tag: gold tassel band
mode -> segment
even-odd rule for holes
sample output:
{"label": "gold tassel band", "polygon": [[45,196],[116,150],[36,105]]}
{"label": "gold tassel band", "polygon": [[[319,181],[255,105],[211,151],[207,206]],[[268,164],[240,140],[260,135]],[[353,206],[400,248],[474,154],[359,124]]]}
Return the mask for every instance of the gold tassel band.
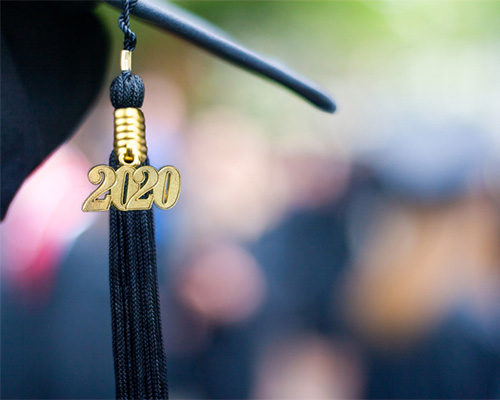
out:
{"label": "gold tassel band", "polygon": [[141,110],[137,108],[120,108],[115,110],[114,115],[114,149],[116,157],[121,165],[127,165],[136,167],[143,163],[147,157],[147,149],[145,135],[145,129],[144,116]]}

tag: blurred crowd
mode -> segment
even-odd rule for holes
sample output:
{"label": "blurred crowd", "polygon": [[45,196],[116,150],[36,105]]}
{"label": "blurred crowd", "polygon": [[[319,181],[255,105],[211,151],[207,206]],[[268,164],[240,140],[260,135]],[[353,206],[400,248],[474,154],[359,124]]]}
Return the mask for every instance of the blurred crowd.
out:
{"label": "blurred crowd", "polygon": [[[500,396],[500,161],[498,109],[500,102],[499,53],[500,28],[486,16],[500,11],[500,3],[490,2],[378,2],[192,2],[180,3],[241,37],[247,43],[300,66],[335,92],[340,108],[338,115],[321,115],[282,91],[137,22],[138,44],[133,67],[146,84],[145,115],[151,165],[175,165],[183,175],[180,202],[170,211],[155,210],[162,319],[171,398],[207,399],[496,398]],[[73,139],[56,151],[24,184],[1,227],[2,265],[1,377],[3,398],[113,398],[114,390],[108,279],[108,214],[82,214],[81,204],[92,188],[86,176],[89,166],[107,161],[112,144],[112,109],[104,87],[102,96]],[[96,10],[111,27],[118,14],[103,7]],[[119,35],[110,28],[114,38],[115,55],[119,54]],[[112,60],[109,75],[116,75],[118,60]]]}

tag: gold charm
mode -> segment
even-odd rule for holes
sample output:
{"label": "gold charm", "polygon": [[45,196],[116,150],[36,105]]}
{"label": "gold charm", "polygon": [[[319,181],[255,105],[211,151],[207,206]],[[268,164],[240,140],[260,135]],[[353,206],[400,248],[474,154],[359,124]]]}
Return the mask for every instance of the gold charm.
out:
{"label": "gold charm", "polygon": [[[88,178],[91,183],[99,186],[95,191],[91,193],[82,206],[82,211],[108,211],[111,201],[111,196],[107,193],[116,182],[116,175],[114,169],[106,165],[97,165],[90,170],[88,174]],[[104,194],[105,194],[103,199],[99,199],[99,197]]]}
{"label": "gold charm", "polygon": [[108,165],[97,165],[90,170],[88,176],[89,180],[92,184],[99,185],[95,191],[91,193],[82,206],[82,210],[86,212],[95,211],[107,211],[112,204],[119,211],[140,210],[147,210],[151,208],[153,203],[160,209],[169,209],[175,205],[179,196],[181,181],[179,172],[174,166],[165,166],[158,171],[152,166],[139,166],[147,159],[147,148],[145,136],[145,129],[144,116],[141,110],[137,108],[119,108],[114,111],[114,151],[120,166],[116,171]]}
{"label": "gold charm", "polygon": [[146,166],[135,168],[125,165],[116,170],[106,165],[97,165],[90,170],[88,176],[90,182],[99,186],[85,201],[81,210],[86,212],[95,211],[107,211],[112,204],[119,211],[140,210],[146,210],[151,208],[153,203],[160,209],[169,209],[175,205],[179,197],[181,180],[179,171],[174,166],[166,166],[157,171],[154,167]]}

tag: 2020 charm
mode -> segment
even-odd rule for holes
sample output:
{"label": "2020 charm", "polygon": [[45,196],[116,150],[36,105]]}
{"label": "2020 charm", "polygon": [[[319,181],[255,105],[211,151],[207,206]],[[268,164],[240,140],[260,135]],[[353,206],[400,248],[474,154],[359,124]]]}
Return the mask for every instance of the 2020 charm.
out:
{"label": "2020 charm", "polygon": [[107,211],[112,204],[119,211],[146,210],[151,208],[153,203],[160,209],[169,209],[175,205],[179,196],[181,179],[178,170],[172,166],[162,167],[159,171],[151,166],[142,166],[138,168],[125,165],[120,167],[115,171],[112,167],[105,165],[96,165],[88,173],[89,180],[92,184],[99,185],[88,197],[82,205],[82,211],[88,212],[97,211]]}

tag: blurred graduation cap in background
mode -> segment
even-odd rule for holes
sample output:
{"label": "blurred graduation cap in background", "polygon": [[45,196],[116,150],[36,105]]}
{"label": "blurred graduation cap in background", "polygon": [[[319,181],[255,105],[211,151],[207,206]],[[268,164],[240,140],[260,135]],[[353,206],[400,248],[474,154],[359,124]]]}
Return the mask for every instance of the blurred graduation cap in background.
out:
{"label": "blurred graduation cap in background", "polygon": [[[93,1],[1,1],[1,100],[2,104],[1,119],[1,218],[3,219],[15,194],[25,179],[52,151],[69,138],[97,95],[103,83],[109,47],[108,37],[100,21],[92,12],[97,3]],[[320,109],[329,112],[334,112],[336,107],[329,95],[319,86],[278,62],[257,54],[237,43],[216,27],[178,7],[163,0],[138,0],[132,14],[188,41],[235,65],[265,77],[291,90]],[[122,1],[106,1],[110,5],[122,9]]]}
{"label": "blurred graduation cap in background", "polygon": [[406,129],[394,136],[367,157],[365,161],[378,181],[382,190],[389,195],[421,204],[437,204],[461,197],[469,193],[484,190],[485,186],[490,184],[489,180],[498,181],[497,165],[491,140],[481,131],[474,127],[450,121],[444,121],[439,124],[427,124],[408,118]]}

